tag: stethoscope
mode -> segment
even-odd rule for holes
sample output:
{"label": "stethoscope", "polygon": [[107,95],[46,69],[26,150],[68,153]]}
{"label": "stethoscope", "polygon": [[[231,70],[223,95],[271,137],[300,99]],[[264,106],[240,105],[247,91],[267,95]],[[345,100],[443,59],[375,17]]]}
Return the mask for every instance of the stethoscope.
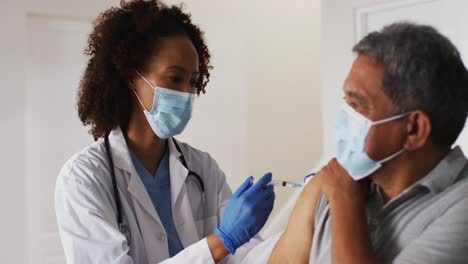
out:
{"label": "stethoscope", "polygon": [[[120,198],[118,194],[118,190],[117,185],[115,174],[115,170],[112,157],[110,150],[109,136],[109,132],[105,137],[105,146],[108,160],[110,165],[111,171],[111,175],[114,198],[116,203],[117,219],[118,227],[120,231],[126,238],[128,243],[130,243],[131,234],[128,225],[123,221],[122,212],[122,206]],[[203,210],[203,230],[202,237],[206,236],[205,235],[206,225],[205,190],[205,186],[203,181],[200,175],[193,171],[189,170],[186,161],[182,152],[178,144],[174,138],[171,138],[177,150],[180,154],[180,160],[183,166],[188,170],[188,174],[187,179],[191,176],[195,179],[200,190]]]}

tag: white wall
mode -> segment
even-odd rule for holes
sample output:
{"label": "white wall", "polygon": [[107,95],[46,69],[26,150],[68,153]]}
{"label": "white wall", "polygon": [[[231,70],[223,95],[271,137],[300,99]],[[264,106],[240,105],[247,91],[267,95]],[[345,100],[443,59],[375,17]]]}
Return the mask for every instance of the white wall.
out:
{"label": "white wall", "polygon": [[[275,178],[302,182],[304,177],[315,165],[322,155],[322,121],[321,117],[322,107],[320,83],[320,0],[298,0],[289,2],[276,0],[258,0],[251,2],[251,17],[247,40],[249,73],[247,78],[248,114],[249,172],[255,175],[260,175],[266,171],[272,171]],[[276,188],[277,199],[272,217],[275,217],[292,193],[292,190]]]}
{"label": "white wall", "polygon": [[[206,38],[213,56],[214,72],[205,97],[229,97],[227,105],[212,100],[209,106],[210,123],[196,116],[188,133],[200,133],[190,141],[211,153],[216,158],[228,175],[228,180],[234,190],[249,174],[259,178],[266,172],[273,171],[274,178],[298,181],[302,181],[303,177],[321,156],[322,150],[322,135],[320,73],[320,0],[298,0],[287,4],[279,0],[259,0],[246,2],[240,1],[214,0],[212,1],[187,1],[187,8],[192,14],[194,19],[206,33]],[[277,199],[272,217],[274,217],[293,191],[276,188]],[[243,132],[229,131],[221,126],[225,121],[238,123]],[[242,113],[241,120],[233,118],[233,111]],[[230,163],[238,154],[242,159],[238,164]],[[217,141],[224,139],[223,135],[229,135],[229,142]],[[212,139],[208,141],[200,134],[205,134]],[[202,107],[202,99],[196,107]]]}
{"label": "white wall", "polygon": [[[28,97],[26,83],[26,78],[29,65],[27,54],[29,49],[34,43],[28,42],[27,20],[32,14],[41,14],[85,20],[97,15],[98,11],[113,3],[103,1],[99,3],[92,0],[80,1],[44,0],[40,1],[30,0],[18,0],[12,1],[2,0],[0,4],[0,32],[2,36],[0,47],[0,76],[2,81],[0,101],[0,118],[2,125],[0,132],[0,146],[2,150],[0,157],[0,165],[2,169],[3,188],[0,194],[0,201],[2,205],[2,213],[0,213],[0,224],[3,228],[2,234],[3,238],[0,242],[0,258],[2,263],[27,263],[30,256],[29,248],[43,246],[38,244],[30,245],[31,224],[40,218],[32,213],[30,202],[37,198],[28,191],[27,171],[31,171],[32,176],[36,176],[36,181],[40,181],[41,173],[34,173],[38,168],[28,169],[27,151],[29,147],[26,143],[27,135],[36,132],[28,130],[29,125],[26,113]],[[36,258],[29,263],[53,263],[54,259]],[[55,221],[55,215],[48,215],[49,220]],[[48,153],[45,152],[39,154],[47,157]],[[42,189],[35,188],[38,192]],[[73,134],[69,135],[73,138]]]}
{"label": "white wall", "polygon": [[26,173],[28,204],[28,218],[30,254],[30,259],[33,263],[42,257],[47,259],[46,264],[63,263],[61,245],[57,230],[54,205],[54,192],[57,173],[69,157],[93,141],[78,117],[76,109],[76,92],[81,75],[85,67],[87,59],[83,53],[83,48],[86,44],[87,37],[91,29],[91,22],[44,16],[27,16],[27,36],[28,50],[27,54],[26,103],[25,111],[26,119]]}
{"label": "white wall", "polygon": [[243,59],[241,46],[243,42],[242,28],[236,15],[240,5],[234,1],[177,1],[185,3],[184,10],[190,12],[193,20],[205,33],[205,37],[212,56],[212,64],[214,68],[211,72],[210,82],[206,88],[207,93],[200,96],[195,102],[194,116],[187,129],[179,138],[203,150],[208,151],[226,173],[229,184],[237,186],[248,175],[247,128],[246,115],[248,106],[245,97],[246,91]]}
{"label": "white wall", "polygon": [[0,225],[2,229],[2,238],[0,242],[0,258],[2,263],[26,263],[26,255],[24,254],[27,231],[26,227],[27,223],[25,176],[25,146],[24,141],[25,133],[24,110],[25,87],[24,60],[25,42],[24,38],[25,22],[21,16],[23,11],[14,5],[0,2],[0,31],[2,35],[0,53],[0,76],[2,80],[0,102],[0,119],[2,123],[0,131],[0,165],[2,169],[2,191],[0,191],[0,201],[2,205],[0,216]]}

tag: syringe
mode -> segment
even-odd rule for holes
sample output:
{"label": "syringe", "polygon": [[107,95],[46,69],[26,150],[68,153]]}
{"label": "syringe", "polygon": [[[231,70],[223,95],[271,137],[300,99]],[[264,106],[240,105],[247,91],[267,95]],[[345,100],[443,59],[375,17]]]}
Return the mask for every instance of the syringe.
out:
{"label": "syringe", "polygon": [[269,185],[285,187],[295,188],[299,188],[303,187],[303,184],[291,182],[288,181],[272,180]]}

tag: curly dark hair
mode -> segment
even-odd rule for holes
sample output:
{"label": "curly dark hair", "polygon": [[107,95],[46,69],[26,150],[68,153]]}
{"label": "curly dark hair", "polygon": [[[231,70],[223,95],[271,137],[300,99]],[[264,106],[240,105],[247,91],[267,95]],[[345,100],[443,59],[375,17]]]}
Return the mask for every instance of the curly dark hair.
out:
{"label": "curly dark hair", "polygon": [[120,7],[113,7],[100,14],[94,22],[94,28],[89,37],[85,53],[90,57],[79,87],[77,104],[79,117],[84,125],[91,125],[90,132],[96,141],[114,128],[119,126],[124,128],[127,126],[132,108],[131,86],[136,74],[135,70],[146,71],[159,38],[184,35],[190,38],[198,54],[200,75],[196,83],[197,94],[204,93],[210,76],[210,54],[203,37],[203,33],[197,26],[192,23],[190,14],[183,12],[181,6],[168,6],[157,0],[144,1],[140,0],[121,1]]}

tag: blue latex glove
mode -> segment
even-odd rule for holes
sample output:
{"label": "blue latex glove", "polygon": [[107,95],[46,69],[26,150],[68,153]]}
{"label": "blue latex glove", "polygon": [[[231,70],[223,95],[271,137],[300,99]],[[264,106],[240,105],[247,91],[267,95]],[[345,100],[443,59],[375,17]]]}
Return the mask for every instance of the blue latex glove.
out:
{"label": "blue latex glove", "polygon": [[275,196],[274,190],[272,185],[268,185],[272,179],[272,173],[267,173],[253,185],[253,177],[249,177],[235,192],[230,199],[225,210],[221,223],[214,231],[231,254],[235,253],[236,249],[244,244],[257,234],[264,225],[273,208]]}

